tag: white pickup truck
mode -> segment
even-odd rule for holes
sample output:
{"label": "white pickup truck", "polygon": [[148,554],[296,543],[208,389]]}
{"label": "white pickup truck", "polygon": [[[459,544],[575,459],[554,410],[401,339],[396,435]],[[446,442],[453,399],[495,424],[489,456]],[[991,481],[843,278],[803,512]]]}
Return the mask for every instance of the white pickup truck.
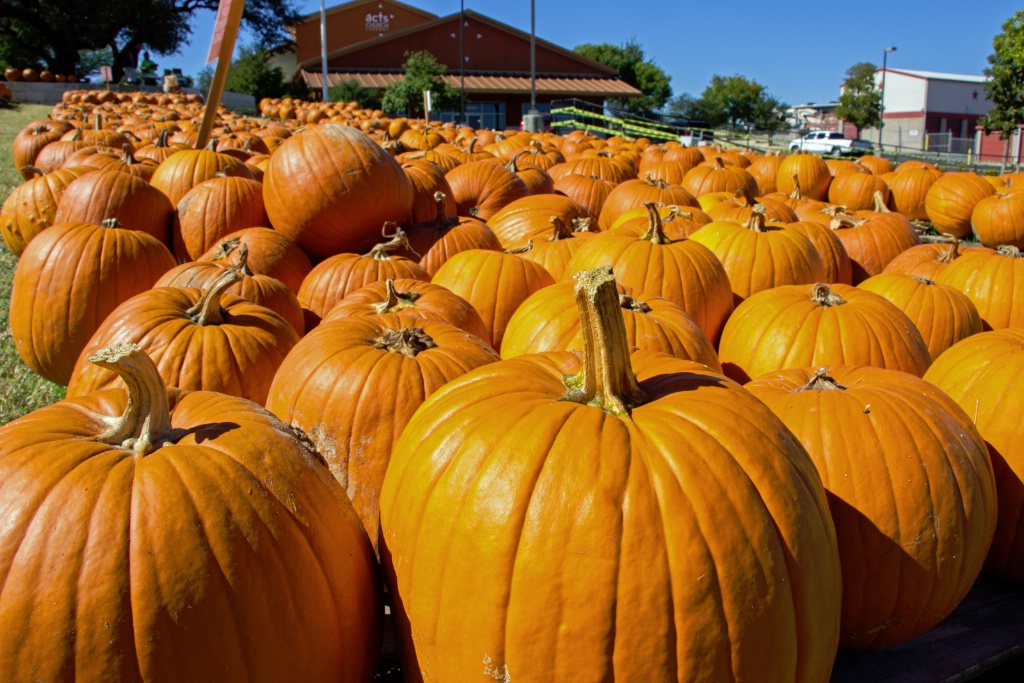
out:
{"label": "white pickup truck", "polygon": [[819,131],[813,131],[790,142],[789,147],[790,152],[801,152],[828,154],[836,157],[846,155],[860,155],[872,153],[872,143],[859,139],[853,140],[846,138],[842,132]]}

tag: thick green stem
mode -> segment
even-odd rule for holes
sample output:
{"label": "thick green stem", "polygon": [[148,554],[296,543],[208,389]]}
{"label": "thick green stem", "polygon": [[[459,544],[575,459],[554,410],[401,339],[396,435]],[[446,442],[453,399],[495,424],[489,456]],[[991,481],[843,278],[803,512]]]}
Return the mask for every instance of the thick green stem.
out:
{"label": "thick green stem", "polygon": [[648,398],[638,384],[630,363],[630,348],[616,284],[610,267],[605,266],[576,274],[575,297],[580,316],[583,341],[583,367],[580,373],[566,378],[567,390],[565,400],[597,407],[617,416],[628,417],[632,409],[644,403]]}

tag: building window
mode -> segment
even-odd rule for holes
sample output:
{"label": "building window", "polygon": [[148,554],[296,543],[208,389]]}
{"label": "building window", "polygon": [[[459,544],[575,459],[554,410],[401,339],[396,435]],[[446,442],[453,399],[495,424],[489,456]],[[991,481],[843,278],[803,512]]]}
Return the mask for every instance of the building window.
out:
{"label": "building window", "polygon": [[[466,113],[466,125],[479,129],[505,130],[506,124],[505,102],[469,102],[465,103]],[[458,122],[460,115],[459,111],[440,112],[439,119],[443,122]]]}
{"label": "building window", "polygon": [[[551,109],[551,103],[539,103],[539,101],[536,105],[536,109],[538,112],[543,114],[550,113]],[[522,115],[525,115],[529,113],[531,106],[529,102],[527,102],[522,104]]]}

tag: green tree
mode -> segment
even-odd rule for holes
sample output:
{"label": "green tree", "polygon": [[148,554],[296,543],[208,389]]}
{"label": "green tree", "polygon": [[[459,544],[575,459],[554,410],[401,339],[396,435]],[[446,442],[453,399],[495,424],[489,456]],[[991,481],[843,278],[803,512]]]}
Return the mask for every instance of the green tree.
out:
{"label": "green tree", "polygon": [[740,75],[728,76],[714,75],[701,96],[701,105],[708,123],[713,127],[728,123],[734,129],[751,125],[756,106],[764,91],[764,87],[756,82]]}
{"label": "green tree", "polygon": [[846,72],[846,77],[835,114],[839,118],[853,124],[857,128],[858,136],[862,129],[879,126],[881,113],[881,92],[875,85],[876,64],[868,62],[861,62],[850,67]]}
{"label": "green tree", "polygon": [[609,107],[624,110],[637,115],[650,116],[665,106],[672,93],[669,76],[651,60],[646,59],[641,46],[635,39],[631,39],[621,47],[609,44],[584,44],[573,48],[576,53],[610,67],[617,69],[622,80],[635,87],[644,94],[640,97],[625,99],[608,99],[607,103]]}
{"label": "green tree", "polygon": [[786,112],[789,106],[766,92],[762,92],[756,102],[749,122],[754,129],[767,133],[770,145],[775,134],[784,128],[786,124]]}
{"label": "green tree", "polygon": [[405,52],[404,75],[402,80],[389,86],[384,93],[381,108],[390,114],[414,116],[424,116],[423,91],[430,90],[432,94],[432,108],[436,111],[453,110],[459,107],[461,100],[460,92],[449,85],[444,77],[447,69],[430,53],[430,51]]}
{"label": "green tree", "polygon": [[999,131],[1001,139],[1006,140],[1015,129],[1024,123],[1024,10],[1020,10],[1003,24],[1003,32],[994,37],[993,44],[994,52],[988,58],[989,66],[984,72],[988,78],[985,84],[988,99],[993,102],[993,107],[980,121],[986,133]]}
{"label": "green tree", "polygon": [[361,108],[375,109],[380,107],[382,94],[379,90],[363,87],[355,80],[348,80],[329,88],[328,97],[331,102],[357,102]]}
{"label": "green tree", "polygon": [[[219,0],[108,0],[102,3],[91,0],[3,0],[0,4],[0,56],[6,51],[29,56],[56,73],[78,73],[80,50],[109,49],[114,81],[120,80],[125,66],[137,66],[139,53],[145,48],[159,55],[170,55],[189,42],[192,17],[199,11],[216,11]],[[298,14],[293,0],[247,0],[243,14],[243,23],[260,44],[273,45],[291,42],[286,27],[297,20]]]}
{"label": "green tree", "polygon": [[286,89],[282,68],[276,66],[271,67],[269,63],[270,54],[253,44],[249,44],[240,49],[238,55],[232,63],[225,82],[225,90],[251,95],[258,101],[265,97],[282,97]]}

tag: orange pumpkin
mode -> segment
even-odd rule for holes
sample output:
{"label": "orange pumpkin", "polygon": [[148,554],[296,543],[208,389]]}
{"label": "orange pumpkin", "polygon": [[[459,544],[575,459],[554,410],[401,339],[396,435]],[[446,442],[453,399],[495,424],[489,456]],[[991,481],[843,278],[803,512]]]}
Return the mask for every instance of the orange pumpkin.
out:
{"label": "orange pumpkin", "polygon": [[497,237],[484,221],[468,216],[452,216],[447,211],[448,200],[443,192],[436,192],[434,199],[434,215],[431,219],[413,226],[407,233],[409,245],[404,255],[417,258],[420,265],[432,277],[447,260],[457,253],[471,249],[486,249],[498,251],[502,248]]}
{"label": "orange pumpkin", "polygon": [[96,170],[80,176],[68,184],[61,196],[54,217],[54,223],[83,222],[99,224],[108,219],[115,219],[128,229],[146,231],[162,243],[169,244],[174,213],[174,207],[163,194],[143,179],[115,170]]}
{"label": "orange pumpkin", "polygon": [[950,286],[966,294],[977,308],[986,330],[1007,328],[1024,327],[1024,280],[1024,257],[1018,247],[1004,246],[995,251],[981,250],[966,252],[943,269],[936,277],[936,282]]}
{"label": "orange pumpkin", "polygon": [[62,169],[44,174],[41,169],[33,167],[27,173],[37,174],[12,190],[0,209],[0,232],[7,247],[15,256],[20,256],[28,242],[43,230],[53,224],[59,200],[68,185],[76,178],[89,171],[85,169]]}
{"label": "orange pumpkin", "polygon": [[177,259],[196,260],[222,240],[228,234],[247,228],[268,225],[269,221],[263,202],[261,182],[247,178],[226,176],[222,175],[200,183],[187,192],[177,206],[178,222],[174,231],[174,251]]}
{"label": "orange pumpkin", "polygon": [[933,184],[941,177],[941,172],[929,168],[919,167],[912,167],[903,169],[902,164],[895,177],[889,185],[890,193],[890,199],[887,203],[891,208],[911,220],[927,220],[928,216],[925,205],[928,193]]}
{"label": "orange pumpkin", "polygon": [[974,207],[971,216],[971,224],[980,241],[986,246],[993,248],[1003,245],[1015,246],[1019,249],[1024,249],[1024,192],[1004,193],[1000,192],[980,200]]}
{"label": "orange pumpkin", "polygon": [[617,219],[628,210],[642,206],[648,202],[655,202],[666,204],[699,208],[696,198],[680,186],[673,186],[648,174],[645,178],[628,180],[616,186],[609,194],[602,207],[598,222],[600,230],[608,230]]}
{"label": "orange pumpkin", "polygon": [[779,167],[776,183],[779,192],[787,195],[795,191],[798,186],[803,197],[823,201],[827,199],[829,186],[832,181],[832,177],[827,165],[819,156],[807,153],[800,153],[787,156]]}
{"label": "orange pumpkin", "polygon": [[488,226],[494,231],[504,249],[512,249],[522,247],[531,239],[536,240],[542,239],[551,230],[551,218],[557,218],[575,232],[597,230],[597,226],[591,213],[579,203],[564,195],[550,194],[521,198],[509,204],[498,212],[487,221]]}
{"label": "orange pumpkin", "polygon": [[254,227],[243,229],[225,236],[214,246],[196,260],[217,262],[227,258],[243,245],[248,247],[249,253],[246,267],[254,273],[270,276],[282,282],[297,295],[303,280],[309,273],[313,267],[307,256],[292,240],[278,232],[264,227]]}
{"label": "orange pumpkin", "polygon": [[721,156],[716,156],[710,165],[701,164],[688,171],[682,184],[683,188],[698,198],[705,194],[716,192],[735,192],[740,189],[750,196],[759,196],[760,191],[753,176],[744,169],[737,166],[727,166]]}
{"label": "orange pumpkin", "polygon": [[995,194],[995,189],[985,180],[973,173],[946,173],[931,185],[925,198],[925,208],[928,219],[937,231],[960,238],[970,236],[972,212],[980,201]]}
{"label": "orange pumpkin", "polygon": [[460,165],[446,174],[445,178],[451,188],[459,215],[473,217],[485,221],[507,205],[516,200],[531,195],[528,186],[511,171],[504,166],[486,161],[473,161]]}

